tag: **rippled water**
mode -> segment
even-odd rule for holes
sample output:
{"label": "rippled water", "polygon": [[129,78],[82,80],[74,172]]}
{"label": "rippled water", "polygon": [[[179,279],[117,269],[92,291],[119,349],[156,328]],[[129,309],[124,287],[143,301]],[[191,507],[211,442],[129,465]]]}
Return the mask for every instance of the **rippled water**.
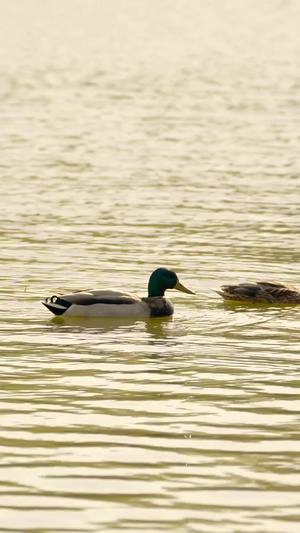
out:
{"label": "rippled water", "polygon": [[[2,111],[0,177],[2,291],[0,295],[1,395],[0,532],[66,532],[163,531],[217,533],[298,533],[300,518],[299,367],[300,345],[299,338],[300,310],[296,307],[248,307],[227,305],[211,290],[225,282],[274,278],[300,285],[299,266],[299,95],[300,1],[254,1],[138,0],[67,0],[11,2],[0,3],[0,103]],[[53,320],[39,302],[46,296],[60,290],[112,286],[145,294],[150,272],[161,264],[174,268],[185,285],[198,292],[196,297],[172,292],[175,311],[174,319],[130,320]]]}

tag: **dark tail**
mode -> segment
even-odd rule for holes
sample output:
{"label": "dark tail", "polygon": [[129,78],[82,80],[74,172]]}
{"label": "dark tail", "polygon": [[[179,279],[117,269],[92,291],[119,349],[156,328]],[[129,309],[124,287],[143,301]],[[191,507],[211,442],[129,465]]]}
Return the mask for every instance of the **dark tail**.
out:
{"label": "dark tail", "polygon": [[56,296],[53,296],[48,298],[43,302],[42,302],[45,307],[50,310],[53,314],[58,316],[63,315],[66,311],[72,304],[66,300],[63,299]]}

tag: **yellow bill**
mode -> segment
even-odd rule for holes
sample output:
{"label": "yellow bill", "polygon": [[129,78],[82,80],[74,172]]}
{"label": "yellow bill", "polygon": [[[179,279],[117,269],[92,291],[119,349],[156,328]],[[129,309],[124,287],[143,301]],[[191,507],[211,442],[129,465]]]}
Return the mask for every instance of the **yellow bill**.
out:
{"label": "yellow bill", "polygon": [[174,288],[175,289],[182,292],[190,294],[196,294],[196,293],[187,288],[178,281],[177,282]]}

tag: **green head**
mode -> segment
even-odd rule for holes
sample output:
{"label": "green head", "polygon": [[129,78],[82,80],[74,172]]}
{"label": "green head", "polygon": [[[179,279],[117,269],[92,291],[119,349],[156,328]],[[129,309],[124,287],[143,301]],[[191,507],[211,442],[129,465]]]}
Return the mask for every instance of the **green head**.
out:
{"label": "green head", "polygon": [[148,296],[151,297],[160,296],[164,296],[165,290],[170,289],[174,289],[191,294],[196,294],[185,287],[180,283],[178,278],[175,272],[166,268],[157,268],[152,274],[149,280],[148,287]]}

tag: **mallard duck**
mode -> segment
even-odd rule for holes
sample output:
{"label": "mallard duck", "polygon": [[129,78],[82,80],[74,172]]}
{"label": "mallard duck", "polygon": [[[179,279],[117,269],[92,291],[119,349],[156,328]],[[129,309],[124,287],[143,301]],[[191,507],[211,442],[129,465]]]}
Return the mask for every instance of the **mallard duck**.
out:
{"label": "mallard duck", "polygon": [[89,290],[49,297],[42,303],[55,315],[86,317],[124,317],[128,316],[143,317],[160,317],[171,316],[175,310],[170,300],[164,297],[164,294],[167,289],[175,289],[190,294],[196,294],[181,284],[175,272],[166,268],[159,268],[154,271],[150,277],[148,285],[148,296],[143,298],[131,293],[111,289],[103,290]]}
{"label": "mallard duck", "polygon": [[236,301],[240,302],[278,304],[300,304],[300,289],[290,285],[277,282],[260,281],[262,282],[244,283],[236,285],[225,285],[215,292],[219,294],[226,300]]}

